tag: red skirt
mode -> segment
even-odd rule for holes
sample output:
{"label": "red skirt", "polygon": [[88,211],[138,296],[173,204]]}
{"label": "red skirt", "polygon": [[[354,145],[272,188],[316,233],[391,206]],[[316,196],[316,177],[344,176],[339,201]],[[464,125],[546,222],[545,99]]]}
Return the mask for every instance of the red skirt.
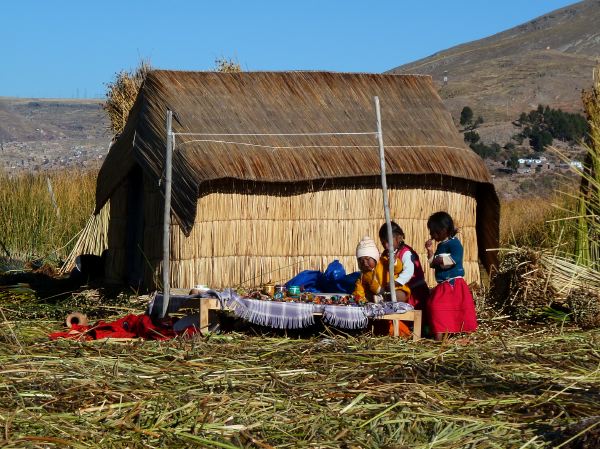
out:
{"label": "red skirt", "polygon": [[474,332],[477,328],[477,321],[474,303],[472,295],[464,279],[460,278],[456,278],[453,285],[448,282],[444,282],[437,285],[433,290],[430,298],[427,304],[427,314],[430,327],[431,334],[445,333]]}

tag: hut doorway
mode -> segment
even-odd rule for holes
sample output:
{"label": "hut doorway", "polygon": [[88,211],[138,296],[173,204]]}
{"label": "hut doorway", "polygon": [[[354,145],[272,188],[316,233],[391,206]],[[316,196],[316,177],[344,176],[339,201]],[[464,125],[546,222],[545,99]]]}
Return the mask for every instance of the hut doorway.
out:
{"label": "hut doorway", "polygon": [[127,281],[131,286],[136,288],[142,285],[143,281],[144,266],[143,243],[144,216],[143,201],[143,172],[137,164],[130,172],[128,176],[127,189],[126,252],[126,265]]}

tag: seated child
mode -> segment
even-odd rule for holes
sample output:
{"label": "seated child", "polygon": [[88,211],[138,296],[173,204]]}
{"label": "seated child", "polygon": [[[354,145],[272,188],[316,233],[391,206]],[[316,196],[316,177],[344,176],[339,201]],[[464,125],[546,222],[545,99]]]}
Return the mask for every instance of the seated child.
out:
{"label": "seated child", "polygon": [[[378,302],[382,301],[384,293],[389,290],[389,264],[387,255],[380,257],[379,252],[374,240],[366,235],[359,243],[356,249],[356,255],[361,273],[361,275],[356,283],[353,295],[371,302]],[[405,302],[410,294],[409,288],[405,286],[400,286],[396,288],[398,301]],[[395,275],[399,275],[402,270],[402,263],[400,259],[396,259],[394,269]]]}
{"label": "seated child", "polygon": [[[356,249],[356,255],[361,273],[361,275],[356,283],[353,295],[359,299],[365,299],[369,302],[379,302],[383,300],[383,296],[386,290],[385,285],[389,285],[388,261],[387,256],[381,260],[378,249],[375,242],[371,237],[365,236],[359,243]],[[377,335],[393,335],[393,328],[392,321],[387,321],[376,320],[374,327],[374,333]],[[406,337],[410,336],[410,331],[404,323],[399,322],[399,326],[400,334]],[[397,289],[397,299],[401,300],[400,292],[403,292],[407,298],[410,293],[407,287],[402,286]],[[399,274],[402,270],[402,261],[396,260],[394,269],[395,275]]]}
{"label": "seated child", "polygon": [[[429,289],[426,282],[424,273],[417,253],[409,246],[404,241],[405,235],[402,229],[396,222],[392,221],[391,224],[396,264],[399,268],[399,272],[395,274],[397,297],[398,301],[409,302],[416,310],[423,310],[429,295]],[[387,253],[388,247],[387,225],[384,223],[379,230],[379,238],[385,250],[381,257],[384,263],[388,263]]]}

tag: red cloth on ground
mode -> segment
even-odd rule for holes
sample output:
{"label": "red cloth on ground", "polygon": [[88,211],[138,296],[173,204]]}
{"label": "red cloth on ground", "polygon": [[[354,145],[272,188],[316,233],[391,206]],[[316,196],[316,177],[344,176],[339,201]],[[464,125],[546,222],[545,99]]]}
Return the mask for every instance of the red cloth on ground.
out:
{"label": "red cloth on ground", "polygon": [[[173,329],[173,321],[169,320],[158,323],[154,323],[149,315],[143,314],[138,315],[128,315],[112,322],[99,321],[94,326],[84,326],[73,324],[70,330],[65,332],[56,332],[49,335],[50,339],[55,340],[61,338],[93,340],[108,338],[143,338],[149,340],[165,340],[173,338],[178,335]],[[195,327],[190,327],[181,332],[190,335],[196,333]]]}
{"label": "red cloth on ground", "polygon": [[464,279],[460,278],[454,278],[454,286],[448,281],[438,284],[433,290],[430,298],[427,304],[427,317],[430,327],[430,332],[434,334],[441,333],[474,332],[477,328],[477,321],[474,303],[472,295]]}

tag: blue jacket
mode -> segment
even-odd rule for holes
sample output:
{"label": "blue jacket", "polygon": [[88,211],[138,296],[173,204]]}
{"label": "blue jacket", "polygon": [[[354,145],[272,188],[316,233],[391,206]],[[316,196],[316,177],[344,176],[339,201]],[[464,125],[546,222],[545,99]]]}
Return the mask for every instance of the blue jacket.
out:
{"label": "blue jacket", "polygon": [[450,254],[450,256],[453,260],[455,264],[447,269],[439,265],[434,265],[436,281],[439,283],[455,277],[464,276],[465,272],[463,265],[463,255],[464,251],[461,243],[456,236],[453,237],[438,244],[434,257],[436,257],[441,254]]}

